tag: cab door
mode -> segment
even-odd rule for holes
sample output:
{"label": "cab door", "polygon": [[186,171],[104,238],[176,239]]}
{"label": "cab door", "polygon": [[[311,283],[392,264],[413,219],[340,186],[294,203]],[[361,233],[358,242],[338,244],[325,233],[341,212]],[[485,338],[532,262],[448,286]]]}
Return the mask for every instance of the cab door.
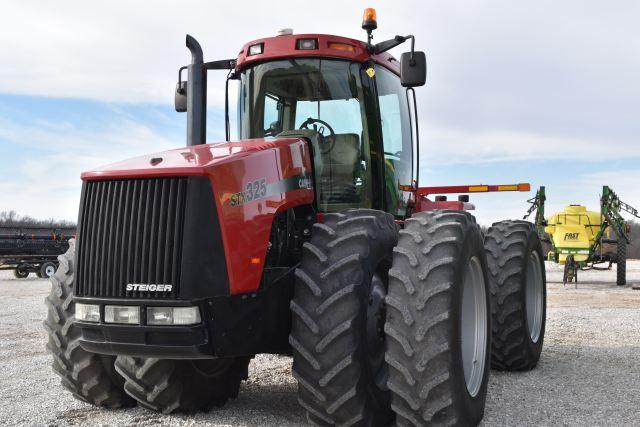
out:
{"label": "cab door", "polygon": [[387,211],[398,217],[404,217],[406,213],[407,203],[410,193],[399,190],[399,185],[411,185],[417,173],[414,169],[412,134],[412,127],[406,89],[401,86],[399,77],[384,67],[376,66],[375,76],[377,100],[380,119],[380,133],[382,141],[383,152],[384,198]]}

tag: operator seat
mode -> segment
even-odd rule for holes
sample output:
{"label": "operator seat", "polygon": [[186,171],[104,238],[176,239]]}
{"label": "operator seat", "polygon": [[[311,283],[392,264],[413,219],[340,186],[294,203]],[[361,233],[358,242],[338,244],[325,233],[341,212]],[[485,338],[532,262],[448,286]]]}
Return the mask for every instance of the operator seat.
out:
{"label": "operator seat", "polygon": [[321,154],[322,158],[322,171],[320,177],[321,203],[339,204],[340,203],[355,203],[359,202],[359,196],[356,190],[355,181],[355,174],[359,167],[361,155],[361,147],[359,135],[354,133],[346,133],[344,134],[335,134],[335,142],[332,148],[329,152]]}

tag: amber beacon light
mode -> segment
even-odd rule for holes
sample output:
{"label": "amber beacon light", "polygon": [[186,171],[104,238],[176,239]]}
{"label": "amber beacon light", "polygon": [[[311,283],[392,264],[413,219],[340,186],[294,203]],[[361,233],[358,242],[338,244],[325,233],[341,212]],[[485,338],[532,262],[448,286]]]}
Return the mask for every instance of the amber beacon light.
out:
{"label": "amber beacon light", "polygon": [[362,28],[367,31],[371,31],[377,29],[377,21],[376,10],[373,8],[366,8],[363,15]]}

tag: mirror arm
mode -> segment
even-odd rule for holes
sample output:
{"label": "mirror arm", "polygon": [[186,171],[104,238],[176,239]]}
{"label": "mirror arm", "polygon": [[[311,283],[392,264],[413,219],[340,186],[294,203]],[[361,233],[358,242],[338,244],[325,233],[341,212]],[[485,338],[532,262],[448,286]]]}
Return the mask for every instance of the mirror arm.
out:
{"label": "mirror arm", "polygon": [[225,60],[220,60],[203,63],[203,67],[207,70],[233,70],[236,65],[236,59],[227,59]]}
{"label": "mirror arm", "polygon": [[397,35],[392,39],[384,41],[372,46],[371,50],[373,54],[377,54],[385,52],[405,42],[406,40],[411,39],[411,52],[412,54],[411,59],[413,62],[413,56],[415,41],[415,37],[412,35],[403,36]]}
{"label": "mirror arm", "polygon": [[408,35],[410,36],[406,36],[405,41],[407,38],[411,38],[411,48],[410,65],[413,66],[415,65],[414,55],[415,37],[412,35]]}

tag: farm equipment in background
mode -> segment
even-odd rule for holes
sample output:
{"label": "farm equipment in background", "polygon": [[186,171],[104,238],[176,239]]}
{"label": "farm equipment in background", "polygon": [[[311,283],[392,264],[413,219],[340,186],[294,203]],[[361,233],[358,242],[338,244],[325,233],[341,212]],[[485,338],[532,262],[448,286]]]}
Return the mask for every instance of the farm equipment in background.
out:
{"label": "farm equipment in background", "polygon": [[[544,205],[546,200],[545,187],[541,186],[534,197],[528,201],[531,205],[524,219],[536,211],[535,222],[541,240],[551,244],[552,249],[547,254],[547,260],[564,265],[563,284],[578,282],[578,270],[593,269],[610,269],[613,263],[617,264],[617,286],[626,285],[626,263],[629,227],[621,213],[626,212],[639,219],[638,210],[624,202],[607,186],[603,186],[602,195],[600,199],[600,212],[588,211],[586,207],[581,205],[569,205],[563,211],[556,213],[546,220],[544,216]],[[605,245],[616,245],[616,251],[606,250]],[[607,267],[599,267],[599,264],[608,264]],[[616,239],[610,238],[612,233]]]}
{"label": "farm equipment in background", "polygon": [[[187,147],[144,156],[83,173],[77,244],[74,240],[52,280],[53,288],[47,302],[48,347],[64,386],[78,398],[99,406],[116,407],[138,404],[164,413],[202,411],[236,397],[252,357],[258,353],[291,354],[299,401],[311,423],[324,425],[453,424],[477,424],[483,417],[490,366],[505,370],[534,369],[542,351],[545,326],[546,283],[541,245],[533,224],[523,221],[496,222],[484,236],[469,209],[468,194],[449,202],[443,194],[500,191],[529,191],[529,184],[495,186],[419,187],[418,125],[414,87],[425,85],[426,55],[414,50],[414,36],[400,36],[372,45],[372,32],[377,26],[374,9],[367,9],[363,23],[367,42],[324,34],[295,34],[290,30],[245,44],[237,58],[204,63],[201,46],[191,35],[185,39],[192,61],[180,70],[175,96],[176,111],[187,111]],[[207,70],[226,70],[229,81],[239,81],[238,117],[239,141],[231,142],[226,99],[225,143],[205,144]],[[386,52],[410,39],[412,48],[398,61]]]}
{"label": "farm equipment in background", "polygon": [[16,227],[0,226],[0,270],[13,270],[15,278],[27,278],[30,273],[34,273],[40,278],[49,278],[54,274],[59,264],[57,257],[68,250],[68,241],[75,236],[76,228],[28,227]]}

